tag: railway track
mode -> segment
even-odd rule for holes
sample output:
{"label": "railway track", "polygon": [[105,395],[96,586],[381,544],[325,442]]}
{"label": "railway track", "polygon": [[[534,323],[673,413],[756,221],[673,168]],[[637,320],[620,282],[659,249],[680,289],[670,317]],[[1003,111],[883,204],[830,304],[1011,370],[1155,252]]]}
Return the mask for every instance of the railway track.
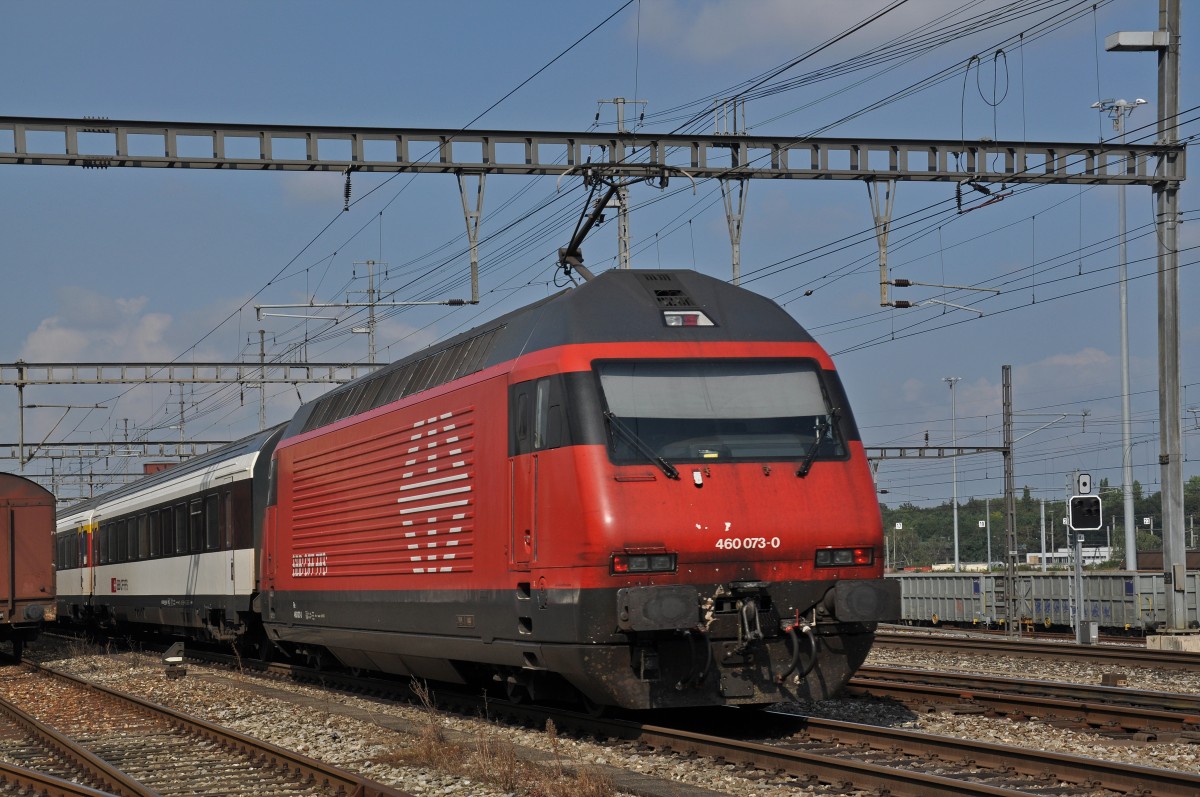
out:
{"label": "railway track", "polygon": [[905,632],[878,631],[874,645],[882,647],[895,647],[946,652],[971,652],[1020,657],[1069,659],[1104,664],[1190,670],[1200,669],[1200,653],[1156,650],[1130,645],[1079,645],[1067,642],[1042,642],[1020,639],[985,638],[953,635],[929,635]]}
{"label": "railway track", "polygon": [[[944,795],[1014,795],[1045,794],[1050,783],[1055,795],[1141,795],[1145,797],[1191,797],[1200,793],[1200,775],[922,733],[904,729],[818,719],[791,714],[744,709],[722,709],[656,713],[654,725],[629,717],[594,717],[584,713],[511,703],[451,692],[437,692],[437,707],[470,717],[484,716],[529,727],[543,727],[551,721],[560,732],[601,738],[676,755],[712,757],[716,762],[739,766],[771,786],[790,780],[827,793],[887,793],[890,797]],[[349,688],[406,700],[403,685],[273,664],[268,666],[274,678],[289,677],[334,688]],[[642,782],[634,792],[653,796],[654,790]],[[619,789],[623,783],[618,773],[612,780]],[[723,729],[719,735],[708,732],[715,727]]]}
{"label": "railway track", "polygon": [[57,785],[35,794],[115,794],[141,797],[206,794],[303,797],[307,796],[412,797],[402,792],[302,756],[119,692],[31,664],[0,678],[0,704],[7,721],[4,755],[46,769],[56,778],[89,784],[84,791],[60,791]]}
{"label": "railway track", "polygon": [[846,689],[847,695],[895,699],[913,708],[966,714],[980,712],[1017,719],[1035,718],[1098,732],[1113,738],[1200,743],[1200,695],[1135,690],[1117,686],[1098,686],[926,670],[869,666],[861,668]]}

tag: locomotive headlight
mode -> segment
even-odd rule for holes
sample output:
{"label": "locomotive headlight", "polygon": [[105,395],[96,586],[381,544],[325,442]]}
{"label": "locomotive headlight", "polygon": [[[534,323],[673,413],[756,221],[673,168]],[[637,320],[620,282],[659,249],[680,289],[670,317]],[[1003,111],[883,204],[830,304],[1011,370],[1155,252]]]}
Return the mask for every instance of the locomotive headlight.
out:
{"label": "locomotive headlight", "polygon": [[815,552],[815,566],[820,567],[832,567],[870,565],[874,563],[874,550],[870,548],[858,547],[860,548],[820,549]]}
{"label": "locomotive headlight", "polygon": [[610,573],[614,575],[621,574],[652,573],[675,572],[677,564],[677,554],[672,553],[662,554],[640,554],[614,553],[611,558],[610,565]]}

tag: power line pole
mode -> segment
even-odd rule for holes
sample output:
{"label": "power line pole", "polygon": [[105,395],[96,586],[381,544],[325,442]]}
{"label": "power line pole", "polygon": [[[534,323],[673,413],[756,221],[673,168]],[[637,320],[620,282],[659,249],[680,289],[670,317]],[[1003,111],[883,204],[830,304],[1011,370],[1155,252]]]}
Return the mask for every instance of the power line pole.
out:
{"label": "power line pole", "polygon": [[[368,311],[367,327],[353,327],[351,332],[360,333],[366,332],[368,338],[368,365],[374,365],[376,361],[375,333],[376,325],[375,310],[377,297],[375,286],[375,265],[385,266],[388,264],[370,260],[365,261],[355,261],[354,265],[366,265],[368,272],[368,287],[366,292]],[[473,285],[473,290],[477,290],[477,281]],[[358,291],[352,291],[348,293],[362,293]]]}
{"label": "power line pole", "polygon": [[1155,223],[1158,241],[1157,272],[1160,451],[1164,581],[1166,585],[1166,631],[1179,633],[1188,629],[1185,588],[1186,552],[1184,536],[1181,409],[1179,375],[1179,324],[1178,191],[1182,174],[1179,151],[1168,151],[1178,140],[1179,86],[1180,0],[1159,0],[1158,29],[1153,31],[1120,31],[1105,37],[1106,51],[1149,51],[1158,54],[1158,104],[1157,143],[1168,149],[1160,165],[1162,179],[1152,186],[1156,207]]}
{"label": "power line pole", "polygon": [[[749,182],[745,176],[733,176],[744,165],[741,161],[742,150],[740,146],[730,146],[730,174],[721,176],[719,180],[725,211],[731,246],[732,284],[740,285],[740,248]],[[715,102],[715,133],[721,135],[735,135],[742,136],[746,135],[745,99],[735,99]],[[734,183],[737,190],[735,206]],[[732,129],[729,123],[732,117]]]}
{"label": "power line pole", "polygon": [[[957,457],[952,457],[952,488],[953,522],[954,564],[954,572],[960,572],[959,528],[957,490]],[[947,377],[942,379],[949,384],[952,410],[952,447],[957,447],[956,418],[956,407],[954,389],[955,385],[962,377]]]}
{"label": "power line pole", "polygon": [[1015,520],[1016,515],[1013,439],[1011,365],[1003,365],[1002,370],[1003,445],[1005,453],[1004,460],[1006,551],[1005,591],[1007,608],[1006,617],[1006,628],[1008,636],[1019,636],[1020,628],[1020,617],[1017,605],[1017,551]]}
{"label": "power line pole", "polygon": [[[266,414],[265,405],[265,382],[260,380],[259,385],[259,391],[260,395],[259,402],[259,431],[265,430],[265,418]],[[259,329],[259,362],[260,366],[265,366],[265,329]]]}
{"label": "power line pole", "polygon": [[[1163,162],[1167,181],[1155,187],[1159,247],[1158,266],[1160,415],[1161,433],[1160,443],[1165,581],[1168,586],[1167,619],[1169,631],[1181,631],[1188,628],[1185,588],[1186,552],[1183,523],[1184,519],[1181,429],[1179,326],[1178,182],[1173,180],[1179,156],[1171,155]],[[1167,33],[1167,46],[1159,51],[1159,139],[1168,143],[1177,143],[1179,60],[1180,0],[1160,0],[1160,29]]]}
{"label": "power line pole", "polygon": [[[618,183],[616,195],[618,215],[618,244],[619,268],[628,270],[630,266],[630,243],[628,187],[625,183]],[[642,105],[644,115],[645,100],[627,100],[622,97],[617,97],[610,100],[598,100],[600,105],[612,103],[615,107],[617,116],[617,134],[625,135],[630,132],[625,126],[625,104]]]}

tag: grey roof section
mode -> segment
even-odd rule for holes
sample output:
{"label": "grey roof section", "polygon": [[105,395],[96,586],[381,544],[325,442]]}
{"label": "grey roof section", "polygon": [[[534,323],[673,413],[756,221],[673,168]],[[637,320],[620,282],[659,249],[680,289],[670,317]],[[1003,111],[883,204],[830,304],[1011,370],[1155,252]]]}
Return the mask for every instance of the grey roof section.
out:
{"label": "grey roof section", "polygon": [[270,455],[285,424],[279,424],[195,457],[184,462],[154,473],[102,494],[59,510],[59,516],[85,511],[126,495],[140,492],[155,485],[173,480],[192,472],[202,470],[218,462],[256,451]]}
{"label": "grey roof section", "polygon": [[[604,342],[667,341],[707,342],[718,341],[779,341],[812,342],[811,336],[785,311],[772,301],[750,291],[693,271],[610,270],[578,288],[562,293],[530,312],[530,328],[524,352],[568,344]],[[661,311],[669,309],[701,309],[716,323],[715,327],[665,327]],[[513,352],[498,353],[498,363]]]}
{"label": "grey roof section", "polygon": [[[284,437],[291,437],[516,358],[527,353],[566,345],[590,343],[758,341],[811,343],[814,339],[786,312],[770,299],[714,278],[689,270],[611,270],[583,284],[560,292],[397,361],[364,378],[346,384],[299,408]],[[662,311],[700,309],[711,319],[715,326],[667,327]]]}

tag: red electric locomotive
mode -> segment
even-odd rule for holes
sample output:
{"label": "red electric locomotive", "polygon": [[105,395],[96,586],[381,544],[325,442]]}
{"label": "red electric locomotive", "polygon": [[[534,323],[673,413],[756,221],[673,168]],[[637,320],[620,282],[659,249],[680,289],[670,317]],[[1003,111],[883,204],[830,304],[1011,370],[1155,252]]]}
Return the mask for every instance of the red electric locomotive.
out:
{"label": "red electric locomotive", "polygon": [[871,649],[876,622],[898,620],[897,585],[883,579],[881,520],[869,466],[840,381],[828,355],[786,312],[764,297],[694,272],[613,270],[330,392],[300,409],[275,449],[260,556],[261,577],[255,605],[270,641],[293,653],[334,658],[346,666],[462,683],[500,680],[512,696],[546,698],[575,692],[595,704],[637,708],[766,703],[798,697],[826,698],[842,687]]}

